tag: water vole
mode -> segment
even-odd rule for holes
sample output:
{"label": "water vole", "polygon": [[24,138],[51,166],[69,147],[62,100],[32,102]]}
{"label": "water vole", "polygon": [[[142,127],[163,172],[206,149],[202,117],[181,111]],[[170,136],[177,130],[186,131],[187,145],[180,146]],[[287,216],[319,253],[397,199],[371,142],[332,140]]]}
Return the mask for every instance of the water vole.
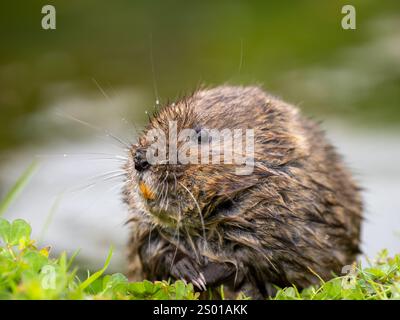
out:
{"label": "water vole", "polygon": [[[300,114],[297,108],[266,93],[258,87],[240,87],[222,86],[217,88],[199,90],[189,97],[165,106],[153,116],[137,144],[132,146],[126,166],[127,177],[124,193],[131,215],[132,236],[129,245],[130,272],[133,279],[157,280],[170,278],[181,279],[192,282],[199,290],[223,284],[233,293],[242,290],[255,299],[274,294],[273,285],[282,286],[294,284],[300,289],[319,282],[316,274],[327,280],[335,273],[340,274],[342,267],[353,262],[359,250],[362,204],[358,188],[339,156],[316,124]],[[170,162],[172,155],[167,153],[167,161],[150,163],[147,152],[155,141],[149,141],[148,133],[153,131],[164,132],[164,137],[171,137],[171,122],[176,123],[177,132],[190,128],[199,135],[198,142],[200,146],[211,139],[204,136],[205,128],[223,129],[251,129],[254,133],[253,168],[249,174],[238,174],[238,168],[241,164],[217,162],[211,163],[194,163]],[[210,144],[223,143],[218,140]],[[182,140],[177,148],[183,145]]]}

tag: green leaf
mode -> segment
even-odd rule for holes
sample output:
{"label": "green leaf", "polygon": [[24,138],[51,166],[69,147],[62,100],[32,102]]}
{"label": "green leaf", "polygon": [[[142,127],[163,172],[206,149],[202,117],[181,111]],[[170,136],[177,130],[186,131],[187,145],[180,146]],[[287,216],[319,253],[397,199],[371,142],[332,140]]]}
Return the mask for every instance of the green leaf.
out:
{"label": "green leaf", "polygon": [[184,298],[186,294],[186,286],[183,281],[179,281],[181,280],[175,282],[175,292],[176,296],[175,298],[179,300]]}
{"label": "green leaf", "polygon": [[111,288],[119,284],[128,282],[128,280],[124,275],[120,273],[117,273],[110,276],[105,276],[104,278],[103,287],[109,287]]}
{"label": "green leaf", "polygon": [[130,283],[129,286],[129,291],[134,295],[142,296],[145,292],[146,290],[143,283],[141,282],[138,282],[134,283]]}
{"label": "green leaf", "polygon": [[27,240],[30,238],[31,230],[32,232],[30,225],[25,221],[21,219],[17,219],[12,222],[9,237],[8,243],[11,245],[14,245],[18,244],[20,240],[24,238]]}
{"label": "green leaf", "polygon": [[9,242],[11,227],[11,225],[6,219],[0,218],[0,238],[2,238],[5,243],[7,243]]}
{"label": "green leaf", "polygon": [[144,280],[143,282],[144,288],[147,294],[148,293],[152,294],[157,290],[156,285],[151,282],[147,280]]}
{"label": "green leaf", "polygon": [[11,203],[15,200],[18,195],[23,189],[30,179],[35,171],[36,171],[38,165],[36,161],[34,161],[23,173],[18,179],[14,185],[9,191],[6,195],[4,199],[0,202],[0,216],[2,216],[6,210],[7,210]]}
{"label": "green leaf", "polygon": [[37,273],[43,266],[48,264],[48,259],[39,253],[35,251],[30,251],[25,254],[24,253],[23,260],[26,264],[27,262],[28,268],[29,270],[34,272]]}
{"label": "green leaf", "polygon": [[290,299],[290,300],[295,298],[295,291],[293,287],[289,287],[282,289],[281,295],[282,294],[281,298],[286,299]]}

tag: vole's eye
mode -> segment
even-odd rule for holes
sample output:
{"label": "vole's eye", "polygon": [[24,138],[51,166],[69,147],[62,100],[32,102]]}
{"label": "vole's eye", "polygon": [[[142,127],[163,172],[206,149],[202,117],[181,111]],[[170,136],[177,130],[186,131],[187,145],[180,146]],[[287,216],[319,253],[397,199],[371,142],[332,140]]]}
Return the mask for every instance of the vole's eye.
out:
{"label": "vole's eye", "polygon": [[201,144],[202,142],[202,136],[201,132],[202,134],[201,130],[197,135],[198,144]]}
{"label": "vole's eye", "polygon": [[197,125],[194,129],[197,135],[197,138],[198,144],[201,144],[202,140],[202,128],[198,126]]}
{"label": "vole's eye", "polygon": [[209,130],[196,127],[195,130],[197,134],[197,138],[198,144],[209,142],[209,136],[208,131]]}

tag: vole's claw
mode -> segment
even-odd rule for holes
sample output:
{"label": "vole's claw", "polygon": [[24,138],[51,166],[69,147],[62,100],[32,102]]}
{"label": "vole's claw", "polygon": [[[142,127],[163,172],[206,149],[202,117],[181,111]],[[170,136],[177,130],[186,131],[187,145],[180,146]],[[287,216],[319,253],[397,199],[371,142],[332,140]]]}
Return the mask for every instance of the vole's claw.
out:
{"label": "vole's claw", "polygon": [[207,290],[206,285],[206,280],[202,272],[199,273],[199,278],[196,279],[197,282],[201,285],[201,289],[204,291],[206,291]]}
{"label": "vole's claw", "polygon": [[183,258],[177,261],[173,266],[171,270],[171,275],[177,279],[180,279],[186,283],[191,282],[198,290],[203,291],[207,290],[206,285],[207,282],[202,272],[200,272],[199,267],[196,263],[187,257],[183,257]]}
{"label": "vole's claw", "polygon": [[192,279],[191,281],[193,285],[195,285],[198,289],[202,290],[202,287],[196,280]]}
{"label": "vole's claw", "polygon": [[204,276],[203,272],[200,272],[200,277],[203,281],[205,285],[207,282]]}
{"label": "vole's claw", "polygon": [[[200,277],[197,279],[196,279],[198,283],[199,283],[201,287],[200,289],[204,291],[206,291],[207,290],[206,285],[205,279],[204,279],[201,278],[201,274],[200,272]],[[202,277],[204,278],[204,276]]]}

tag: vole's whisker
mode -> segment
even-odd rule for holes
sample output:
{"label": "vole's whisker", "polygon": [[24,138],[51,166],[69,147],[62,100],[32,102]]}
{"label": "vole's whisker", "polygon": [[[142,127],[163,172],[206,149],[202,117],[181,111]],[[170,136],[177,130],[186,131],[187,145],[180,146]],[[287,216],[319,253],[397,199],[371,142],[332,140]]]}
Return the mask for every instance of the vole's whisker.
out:
{"label": "vole's whisker", "polygon": [[116,175],[108,177],[105,178],[100,181],[91,182],[91,183],[84,185],[80,187],[74,188],[69,190],[69,192],[73,193],[78,192],[85,191],[93,187],[99,183],[100,182],[105,182],[114,179],[124,176],[126,175],[124,174],[116,174]]}
{"label": "vole's whisker", "polygon": [[169,201],[169,197],[167,195],[169,186],[167,186],[166,196],[166,200],[165,211],[168,211]]}
{"label": "vole's whisker", "polygon": [[109,96],[108,95],[99,84],[95,78],[92,78],[92,80],[99,90],[107,100],[110,104],[110,105],[114,105],[113,104]]}
{"label": "vole's whisker", "polygon": [[114,176],[116,174],[124,175],[126,174],[124,170],[120,169],[118,170],[113,170],[96,176],[89,178],[89,181],[91,181],[99,179],[106,178],[110,176]]}
{"label": "vole's whisker", "polygon": [[84,185],[80,187],[69,189],[71,190],[67,190],[67,192],[72,193],[82,192],[90,189],[94,187],[97,183],[95,182],[93,183],[89,183],[91,184]]}
{"label": "vole's whisker", "polygon": [[177,187],[177,178],[175,173],[173,173],[174,181],[174,192],[176,195]]}
{"label": "vole's whisker", "polygon": [[[124,162],[128,161],[128,158],[121,155],[110,154],[106,153],[55,153],[53,154],[36,154],[35,157],[38,158],[53,158],[76,159],[83,158],[86,160],[112,160]],[[102,157],[96,157],[98,156],[104,156]],[[97,156],[95,157],[90,157],[92,156]]]}
{"label": "vole's whisker", "polygon": [[107,181],[121,177],[125,177],[126,175],[125,173],[121,173],[119,174],[115,174],[115,175],[104,178],[100,181],[104,182]]}
{"label": "vole's whisker", "polygon": [[88,159],[88,161],[101,161],[105,160],[114,161],[121,164],[125,164],[126,162],[126,160],[117,159],[113,158],[108,158],[102,157],[104,158],[96,158]]}
{"label": "vole's whisker", "polygon": [[164,203],[168,195],[168,189],[169,185],[165,183],[169,175],[169,171],[166,171],[165,177],[161,183],[163,186],[163,187],[161,195],[161,201],[160,205],[161,209],[164,207]]}
{"label": "vole's whisker", "polygon": [[169,183],[170,182],[166,181],[166,186],[163,198],[163,203],[165,203],[165,211],[168,211],[169,197],[168,198],[169,187]]}
{"label": "vole's whisker", "polygon": [[181,206],[179,203],[179,212],[178,210],[179,216],[177,224],[173,238],[174,236],[174,239],[177,234],[177,244],[175,247],[174,255],[173,256],[170,267],[170,271],[172,270],[173,264],[175,260],[177,254],[178,248],[180,245],[180,231],[179,233],[181,217],[182,216],[181,211]]}
{"label": "vole's whisker", "polygon": [[130,149],[131,145],[131,143],[129,143],[118,137],[106,129],[103,129],[97,126],[80,119],[68,114],[60,112],[56,112],[57,115],[76,122],[81,124],[92,129],[96,131],[99,131],[103,133],[108,137],[112,138],[113,139],[123,146],[128,150]]}
{"label": "vole's whisker", "polygon": [[[114,107],[114,109],[116,109],[113,102],[110,97],[106,92],[100,85],[96,79],[94,78],[92,78],[92,80],[96,86],[112,107]],[[140,131],[137,128],[135,124],[131,121],[126,119],[126,117],[122,115],[118,111],[118,114],[123,122],[128,125],[133,127],[129,128],[131,129],[133,128],[135,135],[138,136],[140,135]],[[110,86],[115,96],[115,90],[113,90],[112,86],[108,85]]]}
{"label": "vole's whisker", "polygon": [[194,253],[196,257],[196,261],[199,263],[200,263],[200,259],[199,256],[198,251],[189,232],[186,226],[185,227],[184,229],[189,243],[192,248]]}
{"label": "vole's whisker", "polygon": [[121,182],[119,183],[118,183],[114,185],[110,188],[108,188],[105,192],[106,194],[107,192],[107,194],[119,189],[120,190],[122,190],[123,186],[124,186],[125,182]]}
{"label": "vole's whisker", "polygon": [[163,184],[167,178],[169,174],[169,171],[167,170],[164,178],[162,182],[161,183]]}
{"label": "vole's whisker", "polygon": [[150,36],[150,57],[151,69],[153,81],[153,87],[156,100],[155,106],[159,106],[160,102],[159,98],[157,82],[156,75],[154,60],[153,51],[153,38],[151,33]]}
{"label": "vole's whisker", "polygon": [[122,170],[114,170],[106,173],[95,176],[87,179],[88,183],[78,187],[69,189],[68,192],[73,193],[85,191],[93,187],[99,183],[126,176],[126,173]]}
{"label": "vole's whisker", "polygon": [[[98,161],[104,161],[117,163],[121,165],[122,164],[124,164],[128,161],[111,157],[97,157],[95,158],[89,158],[83,159],[89,162]],[[59,157],[64,159],[67,157],[61,156],[63,155],[57,156],[51,156],[47,157],[45,156],[37,155],[36,158],[42,159],[53,158],[57,158]]]}
{"label": "vole's whisker", "polygon": [[204,240],[203,244],[204,250],[207,246],[208,248],[208,245],[205,228],[204,219],[203,215],[202,214],[201,209],[198,203],[198,202],[192,193],[185,185],[178,181],[179,184],[188,192],[195,204],[198,210],[201,222],[203,234],[203,240]]}

